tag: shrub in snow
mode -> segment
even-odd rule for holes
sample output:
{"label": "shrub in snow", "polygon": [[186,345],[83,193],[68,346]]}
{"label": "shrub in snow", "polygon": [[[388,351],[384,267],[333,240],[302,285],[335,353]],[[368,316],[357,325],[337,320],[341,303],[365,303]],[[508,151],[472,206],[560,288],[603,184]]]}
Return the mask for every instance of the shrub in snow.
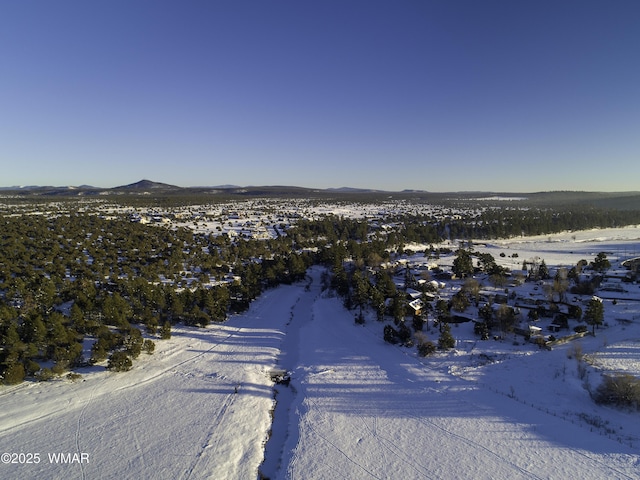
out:
{"label": "shrub in snow", "polygon": [[25,372],[27,376],[34,376],[40,369],[40,365],[35,361],[31,359],[26,359],[24,363]]}
{"label": "shrub in snow", "polygon": [[410,342],[411,338],[411,331],[408,326],[404,323],[400,323],[400,324],[397,331],[398,338],[403,344],[407,344]]}
{"label": "shrub in snow", "polygon": [[418,354],[423,357],[434,354],[436,351],[436,345],[432,342],[428,340],[424,339],[426,340],[419,342],[417,347],[418,351]]}
{"label": "shrub in snow", "polygon": [[35,376],[38,381],[48,381],[54,378],[54,375],[50,368],[42,368]]}
{"label": "shrub in snow", "polygon": [[148,339],[145,339],[143,343],[143,349],[146,353],[150,355],[154,353],[155,348],[155,344],[152,340]]}
{"label": "shrub in snow", "polygon": [[488,340],[489,338],[489,330],[486,322],[476,322],[474,325],[474,333],[479,336],[480,336],[481,340]]}
{"label": "shrub in snow", "polygon": [[605,376],[603,381],[596,390],[594,396],[596,403],[611,405],[630,407],[640,411],[640,379],[628,374]]}
{"label": "shrub in snow", "polygon": [[6,385],[12,385],[21,383],[25,377],[25,370],[23,364],[18,362],[8,366],[5,370],[3,376],[3,380]]}
{"label": "shrub in snow", "polygon": [[79,381],[82,377],[82,375],[78,373],[74,372],[71,372],[67,374],[66,378],[73,382],[75,382]]}
{"label": "shrub in snow", "polygon": [[171,324],[169,321],[165,321],[161,329],[160,334],[160,338],[164,340],[165,339],[170,339],[171,337]]}
{"label": "shrub in snow", "polygon": [[385,341],[392,344],[396,344],[399,342],[398,333],[391,325],[386,325],[384,328],[384,335],[383,337]]}
{"label": "shrub in snow", "polygon": [[119,372],[124,371],[129,371],[132,367],[132,362],[130,357],[125,352],[117,351],[112,353],[109,359],[107,367],[108,370]]}

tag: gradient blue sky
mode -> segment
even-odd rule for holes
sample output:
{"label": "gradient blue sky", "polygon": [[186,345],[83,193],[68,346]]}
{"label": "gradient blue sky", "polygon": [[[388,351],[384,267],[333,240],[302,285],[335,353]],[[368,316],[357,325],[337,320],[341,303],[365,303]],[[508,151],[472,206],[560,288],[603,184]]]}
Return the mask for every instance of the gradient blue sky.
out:
{"label": "gradient blue sky", "polygon": [[392,190],[421,189],[433,191],[475,190],[525,192],[545,190],[640,191],[640,1],[590,1],[428,1],[322,0],[304,1],[23,0],[0,2],[0,185],[92,185],[110,188],[145,178],[183,186],[216,185],[295,185],[321,188],[346,186]]}

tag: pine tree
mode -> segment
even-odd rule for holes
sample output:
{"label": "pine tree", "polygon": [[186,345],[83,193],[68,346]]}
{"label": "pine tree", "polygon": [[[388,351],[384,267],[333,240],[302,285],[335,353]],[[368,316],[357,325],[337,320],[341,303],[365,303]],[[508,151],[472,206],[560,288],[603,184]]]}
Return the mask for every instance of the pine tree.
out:
{"label": "pine tree", "polygon": [[165,321],[160,331],[160,338],[164,340],[172,338],[171,337],[171,324],[169,321]]}
{"label": "pine tree", "polygon": [[595,329],[597,325],[601,325],[603,323],[604,315],[604,305],[602,299],[594,296],[589,302],[584,316],[585,321],[590,325],[592,325],[592,332],[595,336]]}
{"label": "pine tree", "polygon": [[474,333],[479,336],[480,336],[481,340],[488,340],[489,338],[489,330],[486,322],[476,322],[474,325]]}
{"label": "pine tree", "polygon": [[398,343],[399,340],[398,335],[398,331],[397,331],[390,325],[385,325],[383,333],[384,333],[383,337],[385,341],[389,343],[394,344]]}
{"label": "pine tree", "polygon": [[113,371],[118,372],[127,371],[132,368],[132,362],[130,357],[125,352],[121,351],[117,351],[112,353],[110,357],[108,362],[107,369]]}
{"label": "pine tree", "polygon": [[21,362],[15,362],[7,366],[2,375],[3,380],[6,385],[13,385],[21,383],[24,379],[26,375],[25,368]]}
{"label": "pine tree", "polygon": [[549,272],[548,268],[544,259],[543,259],[540,264],[538,268],[538,277],[541,279],[545,279],[549,278]]}
{"label": "pine tree", "polygon": [[606,253],[601,252],[597,254],[595,260],[591,264],[593,269],[598,272],[603,272],[607,270],[611,267],[610,261],[606,258]]}
{"label": "pine tree", "polygon": [[469,252],[463,249],[459,249],[457,253],[457,257],[454,259],[452,269],[453,273],[459,278],[463,278],[470,274],[472,274],[474,270],[471,256]]}
{"label": "pine tree", "polygon": [[455,346],[455,340],[451,333],[449,324],[444,324],[441,330],[440,336],[438,340],[438,348],[442,350],[454,348]]}
{"label": "pine tree", "polygon": [[148,339],[145,339],[143,343],[143,347],[142,347],[145,352],[150,355],[154,353],[155,348],[155,344],[152,340]]}

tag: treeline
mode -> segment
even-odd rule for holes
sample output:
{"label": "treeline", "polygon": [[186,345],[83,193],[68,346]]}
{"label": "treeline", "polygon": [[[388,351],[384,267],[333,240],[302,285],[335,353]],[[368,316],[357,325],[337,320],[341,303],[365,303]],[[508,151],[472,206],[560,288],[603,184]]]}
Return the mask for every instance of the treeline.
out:
{"label": "treeline", "polygon": [[475,216],[464,216],[460,219],[452,219],[448,221],[449,237],[459,239],[489,239],[506,238],[518,236],[543,235],[567,231],[574,231],[595,228],[611,228],[640,224],[640,210],[608,210],[578,205],[580,206],[545,208],[497,208],[485,209]]}

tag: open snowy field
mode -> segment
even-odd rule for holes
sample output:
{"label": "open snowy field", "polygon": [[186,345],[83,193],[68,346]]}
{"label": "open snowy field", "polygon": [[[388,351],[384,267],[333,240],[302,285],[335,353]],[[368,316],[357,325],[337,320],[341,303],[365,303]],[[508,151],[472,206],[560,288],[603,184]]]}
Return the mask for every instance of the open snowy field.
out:
{"label": "open snowy field", "polygon": [[504,251],[507,256],[517,253],[518,257],[512,259],[511,263],[503,263],[513,268],[519,268],[523,260],[536,257],[544,259],[548,265],[559,266],[575,266],[579,260],[584,259],[590,262],[599,252],[604,251],[613,264],[615,260],[640,256],[640,226],[632,227],[604,229],[596,229],[539,236],[525,237],[515,239],[494,241],[488,244],[488,248],[493,250],[492,254],[498,259],[499,252]]}
{"label": "open snowy field", "polygon": [[[0,453],[17,454],[1,457],[0,478],[17,479],[55,478],[74,479],[114,478],[157,479],[256,479],[260,471],[270,479],[370,479],[529,478],[631,479],[640,477],[640,425],[638,414],[595,405],[584,387],[585,378],[596,387],[602,371],[622,371],[640,376],[640,316],[640,302],[628,301],[606,310],[609,326],[579,341],[589,365],[581,379],[570,343],[547,352],[529,344],[477,340],[469,323],[451,329],[458,342],[455,350],[420,359],[412,349],[389,345],[382,340],[382,324],[368,318],[364,326],[355,325],[352,312],[345,311],[340,300],[320,291],[320,268],[310,269],[311,282],[268,290],[246,313],[205,329],[175,328],[171,340],[157,342],[155,355],[141,356],[129,373],[109,373],[100,367],[85,370],[77,383],[62,380],[0,388]],[[524,259],[538,255],[549,265],[573,265],[582,258],[589,260],[600,251],[611,252],[610,260],[640,251],[640,229],[593,231],[496,242],[483,246],[497,258],[521,264]],[[279,385],[272,425],[273,386],[268,373],[276,365],[292,372],[289,386]],[[620,325],[615,319],[623,315],[632,321]]]}

